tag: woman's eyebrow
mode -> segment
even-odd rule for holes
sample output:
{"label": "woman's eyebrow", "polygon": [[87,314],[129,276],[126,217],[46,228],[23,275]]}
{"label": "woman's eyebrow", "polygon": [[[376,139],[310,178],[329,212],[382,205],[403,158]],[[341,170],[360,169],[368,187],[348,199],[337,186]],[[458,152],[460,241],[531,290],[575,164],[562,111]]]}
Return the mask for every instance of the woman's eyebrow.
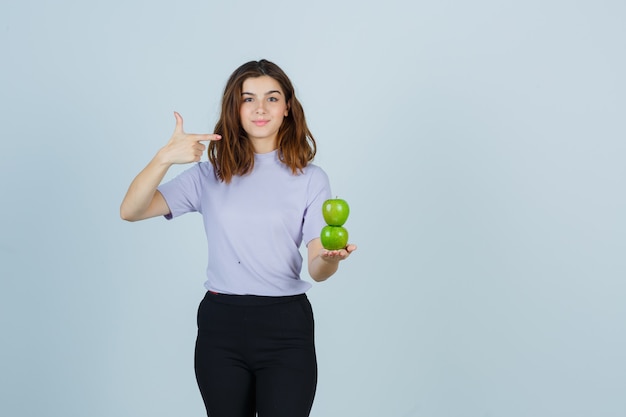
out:
{"label": "woman's eyebrow", "polygon": [[[275,94],[283,94],[278,90],[271,90],[264,94],[267,96],[268,95]],[[250,92],[242,92],[242,95],[246,95],[255,96],[255,94]]]}

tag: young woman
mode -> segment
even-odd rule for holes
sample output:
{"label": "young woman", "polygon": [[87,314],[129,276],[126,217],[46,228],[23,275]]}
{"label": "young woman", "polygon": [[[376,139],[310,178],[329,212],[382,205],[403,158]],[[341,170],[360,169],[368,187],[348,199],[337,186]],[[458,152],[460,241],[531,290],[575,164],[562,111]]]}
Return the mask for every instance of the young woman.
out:
{"label": "young woman", "polygon": [[[317,366],[314,342],[314,322],[311,306],[305,294],[312,284],[300,279],[302,263],[299,247],[304,242],[307,248],[309,272],[314,281],[324,281],[336,272],[340,261],[345,260],[357,248],[352,243],[342,250],[328,251],[322,247],[319,236],[324,223],[321,209],[323,201],[331,197],[328,177],[322,169],[311,163],[316,152],[316,143],[307,126],[303,109],[286,74],[271,61],[250,61],[236,69],[227,82],[223,95],[221,114],[213,134],[189,134],[183,131],[183,118],[175,112],[176,127],[169,141],[131,183],[120,209],[122,219],[134,221],[162,215],[169,219],[191,212],[201,212],[207,237],[209,258],[205,285],[207,292],[198,309],[198,332],[195,355],[195,370],[200,391],[210,417],[287,417],[308,417],[312,406],[317,382]],[[160,184],[170,166],[198,162],[170,181]],[[205,146],[202,141],[208,141],[208,161],[200,162]]]}

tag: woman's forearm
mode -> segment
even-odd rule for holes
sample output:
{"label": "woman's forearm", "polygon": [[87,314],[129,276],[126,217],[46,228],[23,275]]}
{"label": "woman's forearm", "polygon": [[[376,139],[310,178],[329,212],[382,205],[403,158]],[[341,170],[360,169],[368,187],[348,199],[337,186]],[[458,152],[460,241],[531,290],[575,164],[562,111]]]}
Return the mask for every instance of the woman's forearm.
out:
{"label": "woman's forearm", "polygon": [[310,261],[309,266],[309,274],[315,281],[320,282],[324,281],[333,275],[338,269],[339,264],[339,260],[326,260],[319,255]]}
{"label": "woman's forearm", "polygon": [[130,185],[120,207],[120,215],[122,219],[130,221],[141,220],[150,217],[167,214],[168,209],[166,205],[160,204],[155,200],[158,187],[171,165],[163,161],[157,154],[149,163],[135,178]]}

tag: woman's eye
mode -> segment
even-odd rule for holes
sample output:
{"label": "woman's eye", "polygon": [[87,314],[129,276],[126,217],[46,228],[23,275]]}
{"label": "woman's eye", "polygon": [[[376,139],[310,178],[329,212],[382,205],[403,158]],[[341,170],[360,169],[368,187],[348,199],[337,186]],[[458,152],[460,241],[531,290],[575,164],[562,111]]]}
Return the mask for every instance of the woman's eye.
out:
{"label": "woman's eye", "polygon": [[277,102],[278,100],[278,98],[274,97],[270,97],[269,96],[268,101],[273,102]]}
{"label": "woman's eye", "polygon": [[252,98],[248,97],[246,98],[245,99],[244,97],[243,102],[252,102]]}

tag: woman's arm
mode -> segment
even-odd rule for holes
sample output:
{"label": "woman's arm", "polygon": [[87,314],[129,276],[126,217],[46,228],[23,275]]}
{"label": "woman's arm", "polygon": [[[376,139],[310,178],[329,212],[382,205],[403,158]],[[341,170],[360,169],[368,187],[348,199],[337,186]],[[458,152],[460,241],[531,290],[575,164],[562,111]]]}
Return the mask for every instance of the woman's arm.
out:
{"label": "woman's arm", "polygon": [[165,200],[157,188],[171,165],[164,161],[159,152],[150,162],[135,178],[130,185],[120,207],[120,215],[123,220],[132,221],[137,221],[161,215],[167,215],[170,211]]}
{"label": "woman's arm", "polygon": [[307,247],[308,251],[308,267],[310,276],[316,281],[319,282],[324,281],[334,274],[338,270],[339,262],[348,258],[351,253],[358,248],[353,244],[348,244],[345,249],[331,251],[324,249],[319,238],[315,238],[309,242]]}
{"label": "woman's arm", "polygon": [[168,143],[162,148],[157,153],[147,166],[137,175],[130,185],[120,207],[120,215],[123,220],[136,221],[169,213],[170,211],[165,200],[157,188],[163,179],[169,168],[173,165],[200,161],[205,148],[201,141],[218,140],[222,137],[214,134],[186,134],[183,129],[183,120],[179,113],[175,113],[176,126],[173,134]]}

